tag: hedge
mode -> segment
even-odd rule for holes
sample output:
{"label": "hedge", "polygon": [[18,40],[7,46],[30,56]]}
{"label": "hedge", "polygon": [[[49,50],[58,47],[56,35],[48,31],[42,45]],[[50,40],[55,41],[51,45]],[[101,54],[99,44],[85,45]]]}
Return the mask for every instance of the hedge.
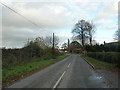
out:
{"label": "hedge", "polygon": [[98,60],[104,61],[110,63],[118,64],[119,62],[120,57],[120,53],[118,52],[89,52],[86,54],[90,57],[94,58]]}

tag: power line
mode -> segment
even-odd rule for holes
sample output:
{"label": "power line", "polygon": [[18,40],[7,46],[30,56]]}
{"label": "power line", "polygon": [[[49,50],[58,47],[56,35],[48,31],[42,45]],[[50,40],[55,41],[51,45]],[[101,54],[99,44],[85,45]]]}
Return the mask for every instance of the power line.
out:
{"label": "power line", "polygon": [[29,22],[38,27],[40,27],[38,25],[27,18],[16,11],[4,4],[0,2],[1,4],[11,10],[15,13],[19,15]]}
{"label": "power line", "polygon": [[[7,8],[20,16],[35,26],[42,29],[42,31],[43,29],[45,33],[45,29],[41,27],[37,24],[27,18],[19,13],[8,6],[0,2],[1,4]],[[46,31],[46,33],[47,33],[47,32]]]}

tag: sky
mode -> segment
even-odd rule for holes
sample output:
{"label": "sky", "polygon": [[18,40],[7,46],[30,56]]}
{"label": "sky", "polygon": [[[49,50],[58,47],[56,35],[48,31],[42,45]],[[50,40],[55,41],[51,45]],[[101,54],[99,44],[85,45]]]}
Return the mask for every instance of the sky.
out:
{"label": "sky", "polygon": [[118,1],[120,0],[18,0],[1,0],[0,2],[1,2],[8,6],[28,19],[34,23],[38,25],[36,26],[29,22],[19,15],[17,14],[0,4],[0,47],[15,48],[23,47],[28,39],[32,39],[38,37],[52,36],[52,33],[56,33],[54,34],[59,37],[60,42],[59,46],[60,45],[67,41],[67,39],[72,37],[72,33],[71,32],[74,26],[79,20],[83,19],[87,21],[93,21],[96,27],[95,29],[96,31],[94,35],[94,40],[95,40],[100,44],[104,42],[113,42],[114,40],[114,36],[115,32],[118,28]]}

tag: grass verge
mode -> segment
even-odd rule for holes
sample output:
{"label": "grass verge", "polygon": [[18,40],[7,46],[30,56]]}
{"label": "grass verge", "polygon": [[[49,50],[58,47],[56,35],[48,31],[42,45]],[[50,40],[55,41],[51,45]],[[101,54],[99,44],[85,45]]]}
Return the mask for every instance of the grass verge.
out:
{"label": "grass verge", "polygon": [[118,72],[118,67],[117,69],[116,64],[113,64],[102,61],[96,59],[86,56],[82,55],[82,58],[86,60],[88,62],[93,65],[95,69],[102,69],[114,72]]}
{"label": "grass verge", "polygon": [[63,59],[67,57],[68,56],[70,56],[66,54],[61,56],[60,56],[55,59],[45,60],[41,60],[33,62],[29,62],[24,64],[18,65],[14,67],[11,67],[2,69],[2,74],[3,78],[2,76],[3,87],[4,87],[17,80],[22,78],[35,72],[38,70],[40,70],[50,65]]}

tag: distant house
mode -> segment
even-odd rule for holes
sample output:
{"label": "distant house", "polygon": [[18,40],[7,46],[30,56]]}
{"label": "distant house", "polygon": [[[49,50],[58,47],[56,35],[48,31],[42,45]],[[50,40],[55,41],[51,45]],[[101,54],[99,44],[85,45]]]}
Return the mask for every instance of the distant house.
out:
{"label": "distant house", "polygon": [[70,43],[70,52],[73,53],[81,53],[82,51],[82,47],[80,43],[76,41],[74,41]]}
{"label": "distant house", "polygon": [[81,53],[82,51],[82,49],[80,48],[74,49],[74,52],[77,53]]}

